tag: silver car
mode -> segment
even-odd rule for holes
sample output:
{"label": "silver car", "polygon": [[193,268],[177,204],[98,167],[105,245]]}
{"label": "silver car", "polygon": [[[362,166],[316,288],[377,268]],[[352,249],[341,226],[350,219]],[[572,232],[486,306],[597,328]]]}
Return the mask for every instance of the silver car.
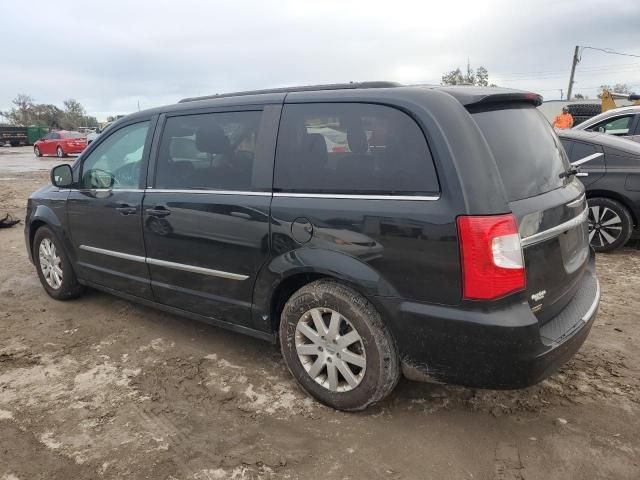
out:
{"label": "silver car", "polygon": [[640,143],[640,105],[636,105],[612,109],[595,116],[577,125],[573,129],[599,132],[627,138]]}

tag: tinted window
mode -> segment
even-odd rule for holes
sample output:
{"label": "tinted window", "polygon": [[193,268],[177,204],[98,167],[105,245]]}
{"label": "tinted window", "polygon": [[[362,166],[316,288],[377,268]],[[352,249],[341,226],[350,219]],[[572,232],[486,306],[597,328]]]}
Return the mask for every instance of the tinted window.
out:
{"label": "tinted window", "polygon": [[170,117],[166,121],[159,149],[155,182],[156,188],[167,189],[207,189],[230,190],[251,190],[254,158],[261,112],[257,111],[216,113]]}
{"label": "tinted window", "polygon": [[437,193],[439,189],[435,169],[424,135],[413,119],[397,109],[378,105],[329,103],[325,104],[301,104],[285,105],[279,131],[277,146],[274,186],[281,191],[309,193],[377,194],[400,194],[404,195]]}
{"label": "tinted window", "polygon": [[66,133],[62,134],[62,138],[81,138],[85,136],[85,135],[79,132],[72,131],[70,132],[64,132]]}
{"label": "tinted window", "polygon": [[572,142],[569,140],[562,138],[561,137],[561,142],[564,148],[566,153],[569,155],[571,150]]}
{"label": "tinted window", "polygon": [[629,115],[621,117],[611,118],[604,121],[598,123],[587,129],[593,131],[597,131],[615,135],[628,135],[629,131],[634,115]]}
{"label": "tinted window", "polygon": [[50,135],[50,139],[61,139],[60,134],[53,132]]}
{"label": "tinted window", "polygon": [[566,180],[559,177],[569,166],[566,155],[555,132],[543,115],[533,106],[516,107],[490,110],[473,113],[473,117],[480,128],[492,151],[502,178],[509,201],[526,198],[547,192],[562,186]]}
{"label": "tinted window", "polygon": [[578,142],[574,142],[574,146],[569,156],[571,163],[582,159],[599,151],[595,146],[589,144]]}
{"label": "tinted window", "polygon": [[122,189],[127,188],[139,188],[139,184],[142,162],[142,157],[149,126],[149,122],[141,122],[124,127],[113,132],[98,145],[83,161],[82,170],[81,187],[89,189],[102,188]]}

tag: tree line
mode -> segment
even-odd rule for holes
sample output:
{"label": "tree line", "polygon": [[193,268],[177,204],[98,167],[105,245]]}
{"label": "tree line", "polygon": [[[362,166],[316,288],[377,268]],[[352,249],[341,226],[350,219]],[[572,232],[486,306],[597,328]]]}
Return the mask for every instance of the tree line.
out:
{"label": "tree line", "polygon": [[72,130],[81,127],[98,127],[98,122],[95,117],[87,115],[85,109],[80,102],[74,99],[68,99],[63,102],[63,109],[53,104],[42,104],[36,103],[30,95],[24,94],[18,94],[12,101],[13,107],[6,111],[0,111],[0,117],[4,117],[9,125],[20,126],[41,126],[56,129]]}

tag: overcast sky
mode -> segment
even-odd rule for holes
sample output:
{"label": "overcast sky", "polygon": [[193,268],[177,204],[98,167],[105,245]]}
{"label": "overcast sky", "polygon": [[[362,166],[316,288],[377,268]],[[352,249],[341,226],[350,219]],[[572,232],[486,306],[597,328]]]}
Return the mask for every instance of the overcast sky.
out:
{"label": "overcast sky", "polygon": [[[61,105],[65,98],[75,98],[102,121],[108,114],[127,113],[137,109],[172,103],[186,96],[300,84],[373,80],[393,80],[408,83],[438,83],[443,72],[465,65],[469,57],[473,66],[483,65],[489,70],[490,81],[500,85],[537,91],[547,99],[557,99],[567,86],[574,45],[611,48],[621,52],[640,55],[640,2],[626,2],[607,9],[602,0],[526,1],[477,0],[473,1],[297,1],[115,1],[32,1],[6,3],[2,9],[0,37],[0,109],[6,109],[18,92],[32,95],[37,102]],[[586,49],[577,70],[575,91],[594,96],[599,84],[627,82],[640,92],[640,58],[617,56]]]}

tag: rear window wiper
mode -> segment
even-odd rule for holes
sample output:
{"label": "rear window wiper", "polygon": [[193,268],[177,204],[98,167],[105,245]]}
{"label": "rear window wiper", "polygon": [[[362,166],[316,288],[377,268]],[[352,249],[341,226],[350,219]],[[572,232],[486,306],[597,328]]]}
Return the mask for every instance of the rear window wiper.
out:
{"label": "rear window wiper", "polygon": [[581,159],[573,162],[571,162],[571,166],[566,171],[562,172],[559,176],[561,178],[569,177],[575,175],[580,171],[579,167],[583,164],[593,160],[600,157],[605,154],[598,152],[593,154],[592,154]]}

